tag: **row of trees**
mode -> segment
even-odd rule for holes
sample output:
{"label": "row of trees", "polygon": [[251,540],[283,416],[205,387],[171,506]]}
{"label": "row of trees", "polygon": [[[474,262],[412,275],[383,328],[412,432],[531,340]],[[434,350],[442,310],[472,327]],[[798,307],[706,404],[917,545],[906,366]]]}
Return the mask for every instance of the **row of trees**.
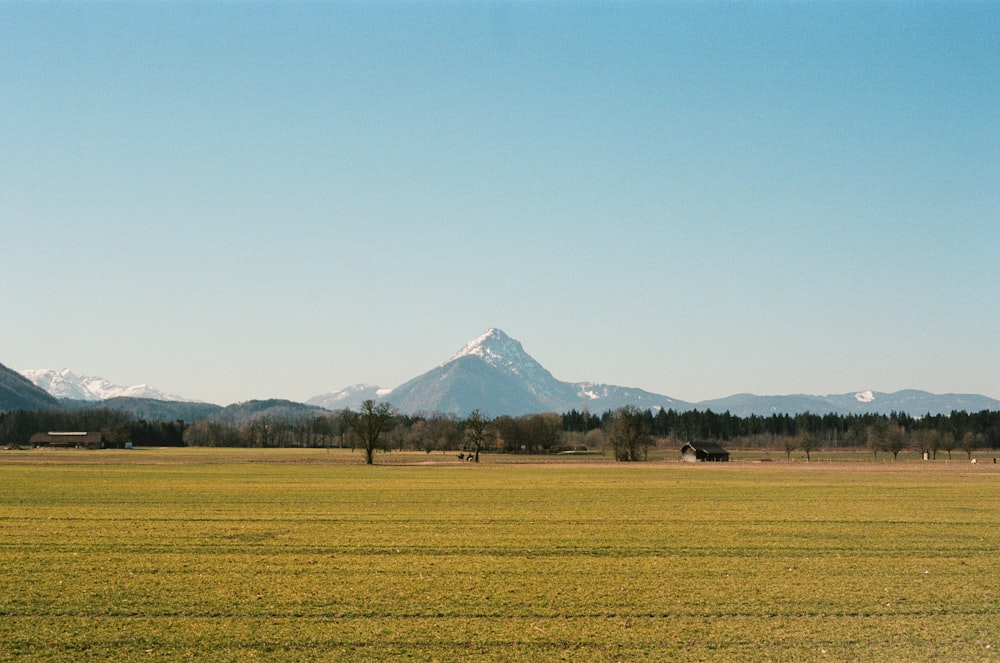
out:
{"label": "row of trees", "polygon": [[[946,453],[950,460],[953,450],[962,450],[970,459],[974,450],[988,447],[985,435],[967,431],[959,437],[949,431],[942,432],[935,429],[920,429],[908,431],[897,422],[886,419],[882,419],[865,428],[865,446],[872,451],[876,459],[880,452],[891,453],[895,460],[900,452],[908,449],[923,454],[930,459],[937,459],[938,453]],[[796,435],[783,436],[782,443],[787,457],[797,449],[803,450],[808,460],[811,452],[820,447],[819,439],[809,431]]]}
{"label": "row of trees", "polygon": [[[881,447],[881,439],[894,436],[891,431],[897,428],[904,432],[905,445],[923,446],[933,452],[935,444],[948,444],[951,438],[964,445],[969,438],[978,448],[1000,449],[1000,411],[985,410],[975,413],[959,411],[946,415],[926,415],[918,418],[904,413],[845,415],[834,414],[818,415],[807,413],[795,415],[776,414],[766,417],[755,415],[741,417],[728,412],[659,410],[655,413],[651,410],[639,411],[629,408],[633,415],[641,417],[644,426],[654,438],[668,438],[678,441],[715,440],[741,448],[781,448],[790,439],[801,438],[807,446],[829,448]],[[621,411],[609,412],[599,416],[573,410],[563,415],[564,430],[580,432],[604,429],[608,419]],[[896,439],[884,443],[891,447],[899,445]]]}
{"label": "row of trees", "polygon": [[491,418],[478,411],[463,419],[445,415],[399,415],[390,404],[366,401],[358,411],[345,410],[320,416],[262,416],[239,422],[206,419],[193,423],[148,421],[107,409],[55,411],[14,411],[0,414],[0,445],[24,445],[34,432],[53,430],[101,431],[112,446],[123,446],[126,441],[146,446],[299,447],[347,447],[364,449],[368,463],[376,449],[462,451],[478,461],[480,453],[549,453],[573,449],[605,450],[621,461],[643,460],[652,447],[678,448],[686,441],[715,440],[733,448],[783,450],[788,456],[797,449],[809,456],[817,448],[866,448],[875,453],[897,454],[907,448],[933,457],[981,448],[1000,449],[1000,412],[956,413],[915,418],[905,414],[877,415],[782,415],[741,417],[707,411],[640,410],[631,406],[597,415],[577,411]]}
{"label": "row of trees", "polygon": [[182,421],[150,421],[135,418],[126,413],[106,408],[89,409],[51,410],[16,410],[0,413],[0,446],[25,445],[34,433],[49,431],[83,431],[102,432],[108,445],[121,447],[129,441],[141,446],[184,446],[187,425]]}
{"label": "row of trees", "polygon": [[474,455],[485,452],[520,453],[549,453],[561,449],[567,435],[563,430],[561,416],[553,413],[514,417],[505,416],[490,420],[478,410],[465,419],[444,415],[400,415],[389,404],[366,401],[357,411],[341,410],[324,416],[289,419],[261,417],[241,425],[217,420],[205,420],[189,425],[184,434],[185,443],[193,446],[314,447],[368,448],[370,442],[378,448],[426,451],[469,451]]}

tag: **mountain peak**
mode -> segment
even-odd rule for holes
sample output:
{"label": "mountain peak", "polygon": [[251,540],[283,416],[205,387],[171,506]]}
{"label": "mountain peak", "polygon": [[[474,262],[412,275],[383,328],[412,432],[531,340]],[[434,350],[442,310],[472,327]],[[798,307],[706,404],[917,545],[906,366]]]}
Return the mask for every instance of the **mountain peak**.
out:
{"label": "mountain peak", "polygon": [[553,380],[551,374],[536,360],[525,351],[521,343],[498,328],[490,327],[485,333],[469,342],[445,364],[449,364],[465,357],[476,357],[492,367],[523,379],[538,383]]}
{"label": "mountain peak", "polygon": [[146,384],[127,386],[116,385],[104,378],[77,374],[69,369],[54,370],[48,369],[28,369],[20,372],[27,379],[56,398],[89,401],[98,401],[118,397],[144,398],[167,401],[186,401],[183,397],[165,393]]}
{"label": "mountain peak", "polygon": [[470,341],[448,361],[453,361],[466,356],[476,356],[490,364],[498,367],[511,361],[517,361],[527,356],[521,343],[510,337],[500,329],[491,326],[485,333]]}
{"label": "mountain peak", "polygon": [[576,384],[560,381],[525,351],[520,342],[494,327],[466,344],[448,361],[434,369],[399,386],[389,394],[389,398],[402,412],[445,412],[464,416],[478,408],[489,416],[532,414],[542,412],[566,412],[572,409],[590,408],[597,412],[628,404],[678,408],[688,405],[679,401],[640,390],[588,383]]}

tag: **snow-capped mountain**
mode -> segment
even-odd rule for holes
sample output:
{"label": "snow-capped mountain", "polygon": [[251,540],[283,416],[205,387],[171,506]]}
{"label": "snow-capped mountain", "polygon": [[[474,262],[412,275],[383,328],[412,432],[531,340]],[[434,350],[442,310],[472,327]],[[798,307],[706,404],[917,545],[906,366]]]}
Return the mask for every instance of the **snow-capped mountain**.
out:
{"label": "snow-capped mountain", "polygon": [[521,343],[494,327],[465,345],[446,362],[392,390],[361,385],[311,399],[308,403],[333,409],[356,408],[366,398],[389,400],[401,413],[436,412],[465,416],[475,408],[490,416],[532,414],[546,411],[567,412],[574,409],[600,413],[630,404],[642,409],[709,410],[720,413],[728,411],[737,416],[810,413],[853,414],[903,412],[916,416],[927,414],[947,414],[955,410],[977,411],[1000,409],[1000,401],[975,394],[934,394],[914,390],[886,393],[868,390],[835,395],[771,395],[738,394],[722,398],[692,403],[639,389],[589,382],[571,383],[560,381],[525,351]]}
{"label": "snow-capped mountain", "polygon": [[144,384],[131,386],[116,385],[104,378],[76,374],[68,369],[57,370],[45,369],[27,369],[19,372],[36,385],[58,399],[89,401],[100,401],[118,397],[140,398],[167,401],[187,401],[183,397],[167,393]]}
{"label": "snow-capped mountain", "polygon": [[476,408],[489,416],[529,414],[548,411],[567,412],[574,409],[601,412],[630,404],[642,407],[687,409],[691,404],[641,390],[587,382],[571,383],[560,381],[525,351],[521,343],[495,327],[465,345],[446,362],[392,390],[383,396],[403,413],[436,412],[465,416]]}
{"label": "snow-capped mountain", "polygon": [[469,342],[445,363],[449,363],[467,356],[476,357],[493,367],[504,371],[531,382],[545,382],[553,379],[552,374],[533,358],[525,352],[521,343],[505,334],[501,329],[490,328],[485,333]]}
{"label": "snow-capped mountain", "polygon": [[521,343],[505,334],[501,329],[490,328],[485,333],[469,342],[441,367],[465,365],[464,358],[480,361],[495,370],[516,381],[540,402],[553,408],[565,402],[576,400],[578,391],[572,384],[562,382],[554,378],[551,373],[525,351]]}
{"label": "snow-capped mountain", "polygon": [[355,384],[338,391],[315,396],[306,401],[307,405],[312,405],[331,410],[356,409],[367,399],[377,400],[386,395],[391,391],[374,385],[364,384]]}

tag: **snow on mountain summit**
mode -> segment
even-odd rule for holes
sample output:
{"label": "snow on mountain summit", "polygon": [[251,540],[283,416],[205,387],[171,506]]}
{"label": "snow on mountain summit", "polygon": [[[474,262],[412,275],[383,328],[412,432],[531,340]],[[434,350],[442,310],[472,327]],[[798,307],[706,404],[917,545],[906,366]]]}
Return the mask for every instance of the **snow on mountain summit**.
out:
{"label": "snow on mountain summit", "polygon": [[365,400],[370,399],[377,400],[388,394],[390,390],[384,389],[377,386],[365,383],[357,383],[349,386],[339,391],[320,394],[310,399],[305,403],[332,410],[353,409],[359,406]]}
{"label": "snow on mountain summit", "polygon": [[521,343],[497,328],[491,327],[485,333],[469,342],[445,364],[450,363],[468,356],[476,357],[493,367],[528,380],[542,379],[553,380],[551,373],[525,351]]}
{"label": "snow on mountain summit", "polygon": [[857,392],[854,396],[857,401],[861,403],[870,403],[874,401],[875,397],[874,393],[870,389],[865,391]]}
{"label": "snow on mountain summit", "polygon": [[45,369],[28,369],[20,372],[24,376],[56,398],[89,401],[99,401],[119,397],[143,398],[167,401],[186,401],[183,397],[162,392],[145,384],[129,386],[116,385],[104,378],[76,374],[68,369],[57,370]]}
{"label": "snow on mountain summit", "polygon": [[465,356],[477,356],[491,365],[496,366],[515,363],[519,360],[527,359],[533,361],[525,352],[521,343],[505,334],[501,329],[491,328],[482,335],[470,341],[448,361],[453,361]]}

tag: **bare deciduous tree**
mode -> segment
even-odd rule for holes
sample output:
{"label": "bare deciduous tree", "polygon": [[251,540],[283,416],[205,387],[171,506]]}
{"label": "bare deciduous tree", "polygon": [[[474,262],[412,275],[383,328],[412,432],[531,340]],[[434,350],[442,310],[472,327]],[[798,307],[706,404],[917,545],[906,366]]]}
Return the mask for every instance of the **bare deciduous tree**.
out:
{"label": "bare deciduous tree", "polygon": [[790,460],[790,455],[798,446],[799,442],[798,438],[792,435],[787,435],[787,434],[783,436],[783,446],[786,453],[786,459]]}
{"label": "bare deciduous tree", "polygon": [[967,453],[969,459],[971,459],[973,450],[979,447],[981,442],[973,432],[969,431],[964,434],[959,442],[959,448]]}
{"label": "bare deciduous tree", "polygon": [[802,449],[806,455],[807,462],[811,459],[810,456],[811,451],[815,450],[817,446],[817,442],[815,436],[809,432],[804,432],[798,436],[797,441],[798,447]]}
{"label": "bare deciduous tree", "polygon": [[366,464],[373,465],[373,454],[383,433],[388,430],[391,425],[395,411],[388,402],[377,403],[371,399],[367,399],[361,405],[361,412],[345,411],[345,418],[352,431],[360,440],[365,449],[366,457]]}
{"label": "bare deciduous tree", "polygon": [[893,459],[896,460],[899,452],[906,448],[906,431],[894,422],[890,422],[886,428],[885,437],[885,444],[886,450],[893,454]]}
{"label": "bare deciduous tree", "polygon": [[467,444],[471,446],[475,454],[474,461],[478,463],[480,451],[488,441],[488,435],[490,420],[482,414],[480,410],[476,409],[471,412],[466,421],[465,436]]}
{"label": "bare deciduous tree", "polygon": [[616,460],[623,462],[645,460],[652,442],[647,423],[641,412],[632,406],[626,406],[608,415],[608,419],[605,423],[605,439],[612,450]]}

